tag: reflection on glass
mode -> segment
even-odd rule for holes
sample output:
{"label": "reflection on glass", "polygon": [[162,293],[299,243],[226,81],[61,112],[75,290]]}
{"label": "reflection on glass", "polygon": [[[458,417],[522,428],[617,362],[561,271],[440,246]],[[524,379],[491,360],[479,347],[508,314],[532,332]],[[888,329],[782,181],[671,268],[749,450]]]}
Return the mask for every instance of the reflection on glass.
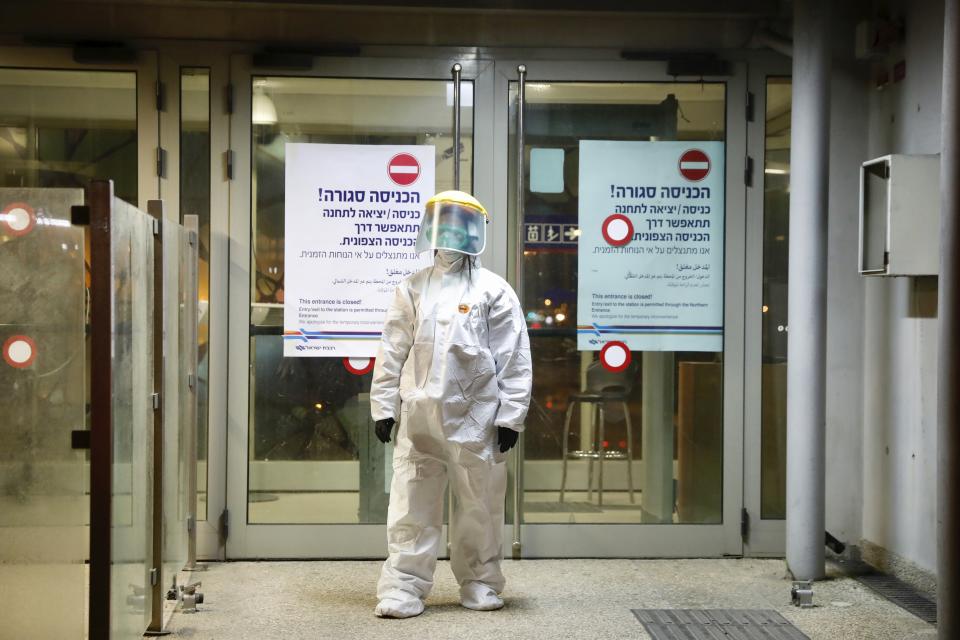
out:
{"label": "reflection on glass", "polygon": [[210,202],[211,197],[210,152],[210,89],[209,68],[183,68],[181,72],[180,187],[180,203],[181,223],[184,215],[197,215],[199,224],[199,313],[197,379],[198,402],[197,415],[197,520],[207,520],[207,453],[208,447],[209,305],[211,227]]}
{"label": "reflection on glass", "polygon": [[137,202],[136,74],[131,72],[49,70],[2,68],[0,72],[0,172],[0,187],[85,187],[91,179],[112,179],[117,196],[131,203]]}
{"label": "reflection on glass", "polygon": [[[528,83],[526,96],[524,225],[522,273],[524,309],[527,315],[534,366],[533,398],[526,424],[523,473],[525,522],[601,523],[720,523],[722,510],[722,353],[633,352],[631,368],[614,376],[598,376],[597,352],[577,351],[577,244],[575,232],[558,243],[545,242],[549,227],[575,230],[578,222],[579,148],[580,140],[725,140],[725,84],[717,83]],[[603,402],[603,419],[593,393],[612,386],[620,387],[616,397]],[[601,440],[605,445],[602,495],[598,492]],[[516,83],[511,86],[511,121],[515,121]]]}
{"label": "reflection on glass", "polygon": [[761,519],[785,519],[786,487],[786,400],[789,198],[789,183],[792,85],[790,78],[771,78],[767,80],[764,176],[764,219],[762,317],[761,468]]}
{"label": "reflection on glass", "polygon": [[196,435],[187,421],[190,393],[187,387],[187,376],[191,371],[188,349],[195,348],[182,329],[187,293],[195,295],[195,286],[189,286],[188,274],[184,273],[190,248],[184,228],[176,224],[162,224],[162,238],[163,266],[163,399],[163,478],[163,526],[162,530],[163,564],[160,578],[164,591],[171,588],[186,560],[187,540],[187,469],[185,465],[187,450],[186,436]]}
{"label": "reflection on glass", "polygon": [[[281,338],[284,294],[284,207],[285,143],[299,142],[383,145],[434,145],[436,149],[436,190],[453,188],[452,111],[447,81],[270,77],[255,77],[251,85],[253,132],[251,298],[251,350],[248,523],[385,523],[392,447],[385,447],[373,436],[369,404],[370,374],[359,376],[349,373],[338,358],[283,358]],[[472,190],[472,103],[467,99],[462,106],[461,189]]]}
{"label": "reflection on glass", "polygon": [[[71,449],[71,431],[85,427],[86,355],[84,347],[84,243],[82,229],[69,227],[70,206],[84,203],[84,192],[74,189],[0,189],[0,273],[0,345],[4,351],[0,360],[0,441],[0,593],[3,599],[0,637],[84,639],[85,634],[89,506],[87,491],[89,470],[85,452]],[[17,223],[27,213],[26,224]]]}
{"label": "reflection on glass", "polygon": [[153,317],[154,252],[152,218],[115,197],[111,217],[111,261],[114,275],[112,345],[114,353],[112,375],[113,465],[111,569],[111,637],[141,635],[150,621],[149,591],[147,561],[150,556],[153,489],[153,413],[151,396],[154,388],[153,373],[154,354]]}

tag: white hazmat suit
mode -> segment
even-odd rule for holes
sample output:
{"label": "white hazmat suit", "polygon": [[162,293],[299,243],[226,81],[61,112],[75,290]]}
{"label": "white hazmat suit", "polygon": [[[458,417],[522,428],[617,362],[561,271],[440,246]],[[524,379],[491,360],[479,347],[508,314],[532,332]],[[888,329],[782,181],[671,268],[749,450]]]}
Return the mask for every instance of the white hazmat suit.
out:
{"label": "white hazmat suit", "polygon": [[526,324],[516,294],[506,281],[480,266],[478,259],[448,250],[438,250],[433,265],[401,282],[389,309],[373,373],[371,396],[373,420],[392,418],[398,420],[387,527],[389,556],[379,577],[377,616],[408,617],[423,612],[423,600],[431,590],[442,530],[444,495],[448,477],[456,500],[452,521],[451,567],[460,586],[461,603],[470,609],[489,610],[504,606],[498,595],[505,585],[500,568],[507,457],[497,446],[498,426],[522,432],[531,392],[532,372]]}

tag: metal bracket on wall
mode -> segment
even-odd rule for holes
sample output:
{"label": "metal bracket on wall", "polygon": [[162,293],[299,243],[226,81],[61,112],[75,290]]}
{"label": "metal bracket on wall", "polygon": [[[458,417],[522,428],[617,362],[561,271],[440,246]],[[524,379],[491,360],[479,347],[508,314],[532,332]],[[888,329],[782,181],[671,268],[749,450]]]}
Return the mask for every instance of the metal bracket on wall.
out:
{"label": "metal bracket on wall", "polygon": [[744,174],[744,182],[745,186],[749,187],[753,187],[753,182],[754,164],[753,159],[750,155],[745,157]]}
{"label": "metal bracket on wall", "polygon": [[161,406],[160,393],[152,393],[152,408],[155,410],[159,410]]}
{"label": "metal bracket on wall", "polygon": [[229,535],[229,513],[228,509],[224,509],[221,513],[219,519],[219,528],[220,536],[222,540],[226,540]]}
{"label": "metal bracket on wall", "polygon": [[156,110],[161,112],[165,110],[166,103],[165,86],[162,82],[158,80],[155,86],[155,102]]}
{"label": "metal bracket on wall", "polygon": [[231,148],[225,152],[226,171],[227,179],[232,181],[234,178],[234,152]]}

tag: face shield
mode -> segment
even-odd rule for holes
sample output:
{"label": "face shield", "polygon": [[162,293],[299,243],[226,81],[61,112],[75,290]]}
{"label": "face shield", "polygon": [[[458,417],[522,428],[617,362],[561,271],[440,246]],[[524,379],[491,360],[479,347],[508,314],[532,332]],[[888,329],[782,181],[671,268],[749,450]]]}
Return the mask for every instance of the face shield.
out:
{"label": "face shield", "polygon": [[431,250],[446,249],[470,255],[478,255],[483,251],[485,244],[485,228],[487,219],[482,210],[473,205],[451,200],[438,199],[429,201],[425,208],[424,217],[416,244],[416,252],[421,252]]}

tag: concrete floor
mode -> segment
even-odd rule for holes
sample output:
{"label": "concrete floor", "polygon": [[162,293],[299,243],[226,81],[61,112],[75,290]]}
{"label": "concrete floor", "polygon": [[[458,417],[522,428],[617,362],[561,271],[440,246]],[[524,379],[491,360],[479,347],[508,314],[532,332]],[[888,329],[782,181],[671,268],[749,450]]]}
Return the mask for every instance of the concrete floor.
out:
{"label": "concrete floor", "polygon": [[761,608],[778,610],[813,640],[839,638],[846,640],[936,638],[934,628],[845,577],[835,577],[815,585],[815,609],[799,610],[789,605],[789,588],[782,560],[542,560],[504,561],[504,569],[508,582],[504,596],[507,606],[499,612],[474,612],[458,606],[457,589],[447,562],[439,563],[436,583],[423,616],[405,620],[383,620],[373,616],[375,585],[381,563],[370,561],[284,562],[242,562],[210,564],[207,572],[193,575],[202,580],[206,601],[196,614],[177,613],[172,622],[175,637],[198,639],[402,639],[487,638],[506,639],[589,638],[649,638],[630,610],[634,608]]}

